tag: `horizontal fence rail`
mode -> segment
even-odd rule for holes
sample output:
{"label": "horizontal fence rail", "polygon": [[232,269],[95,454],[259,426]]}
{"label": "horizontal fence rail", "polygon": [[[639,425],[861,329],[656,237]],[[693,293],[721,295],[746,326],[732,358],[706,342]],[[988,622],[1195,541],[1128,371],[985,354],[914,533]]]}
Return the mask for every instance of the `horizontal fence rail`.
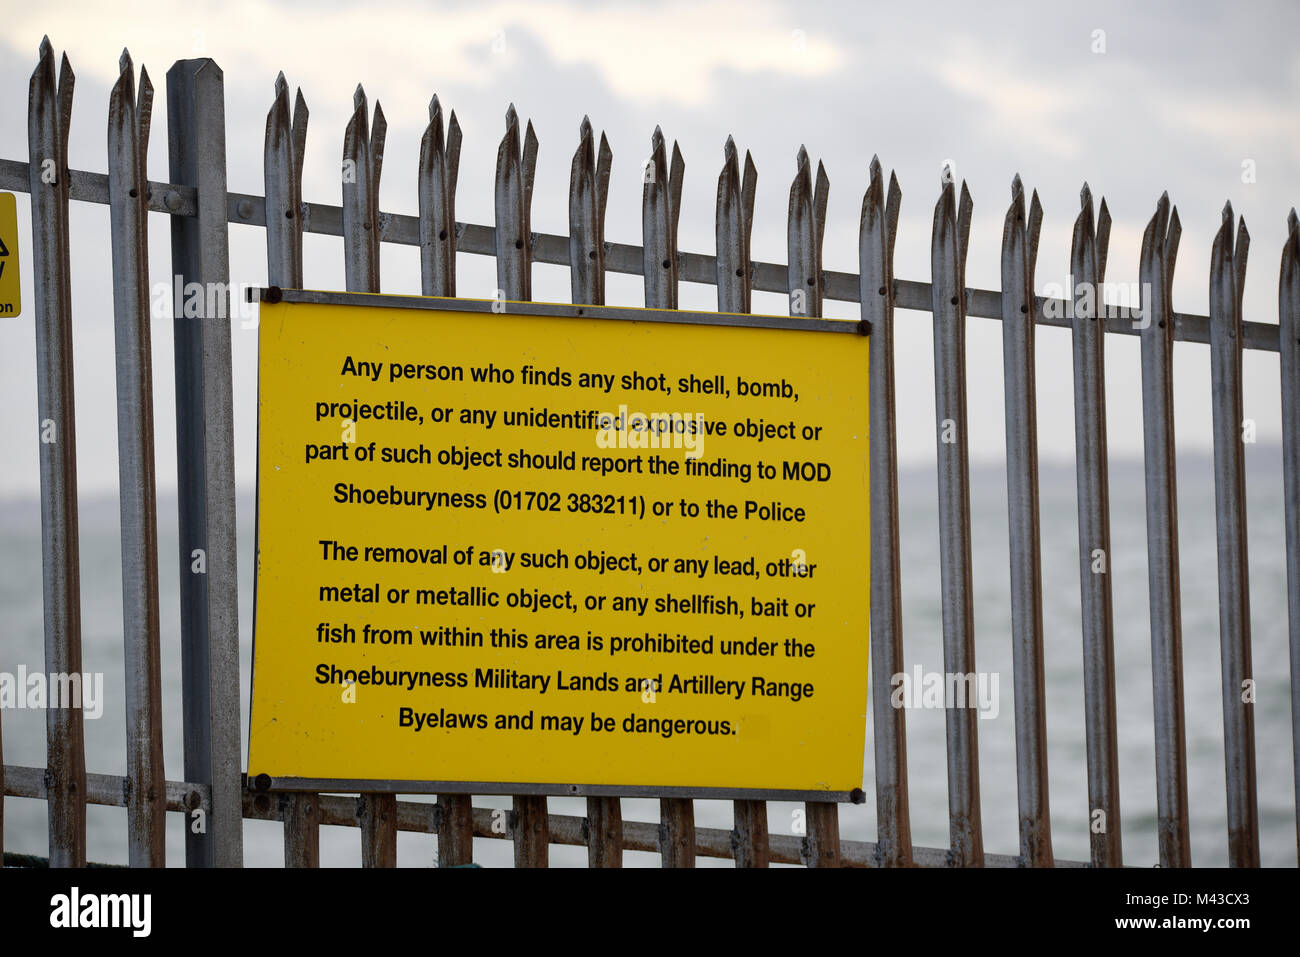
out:
{"label": "horizontal fence rail", "polygon": [[[194,216],[193,191],[173,184],[150,181],[149,210],[176,216]],[[342,207],[326,204],[302,202],[303,232],[342,237]],[[380,242],[420,247],[419,216],[380,212]],[[457,252],[488,256],[496,256],[495,227],[457,221],[455,229]],[[710,254],[679,252],[677,259],[679,281],[716,286],[718,259]],[[228,222],[246,225],[266,226],[264,196],[228,192]],[[644,273],[642,246],[604,242],[606,270],[610,272],[640,276]],[[533,232],[533,262],[571,267],[568,236]],[[788,265],[754,260],[751,264],[752,290],[788,294]],[[71,199],[107,205],[107,175],[70,170]],[[931,312],[931,283],[899,279],[894,284],[894,306],[900,309]],[[823,296],[830,301],[860,303],[859,274],[825,270],[823,274]],[[966,291],[966,313],[969,318],[1002,319],[1002,292],[969,287]],[[1037,324],[1070,329],[1069,300],[1035,295],[1032,313]],[[1173,312],[1174,340],[1207,344],[1211,341],[1208,315]],[[1249,320],[1242,323],[1242,344],[1245,349],[1278,353],[1278,326]],[[28,192],[26,162],[0,159],[0,189]],[[1140,336],[1131,315],[1107,316],[1106,332]],[[1130,304],[1130,311],[1140,311],[1141,300]],[[174,209],[157,197],[172,197]]]}
{"label": "horizontal fence rail", "polygon": [[[434,95],[420,147],[416,215],[382,212],[378,203],[388,122],[358,85],[343,136],[340,205],[304,202],[301,176],[310,111],[281,73],[265,123],[265,197],[226,190],[223,75],[212,60],[180,60],[168,73],[169,182],[145,175],[153,86],[124,51],[110,101],[108,175],[68,169],[66,151],[74,79],[66,56],[58,70],[47,38],[29,89],[29,161],[0,160],[0,187],[32,195],[39,411],[59,439],[41,446],[41,474],[46,667],[81,670],[68,219],[69,200],[109,205],[112,226],[128,735],[127,775],[87,774],[79,713],[50,711],[48,768],[0,767],[2,794],[48,802],[50,863],[84,865],[86,804],[126,807],[131,864],[162,865],[165,811],[205,817],[207,829],[186,828],[187,864],[242,864],[242,819],[280,821],[286,866],[319,866],[321,825],[356,826],[365,866],[395,866],[398,831],[435,834],[440,866],[472,864],[474,837],[510,840],[516,866],[547,866],[550,844],[586,846],[590,866],[619,867],[627,850],[658,854],[664,866],[692,867],[698,857],[732,859],[739,866],[1072,866],[1053,856],[1046,740],[1035,380],[1035,327],[1070,329],[1073,355],[1089,834],[1092,866],[1122,866],[1104,379],[1106,334],[1140,337],[1160,863],[1190,864],[1174,453],[1172,343],[1205,343],[1211,349],[1229,860],[1240,867],[1260,863],[1253,704],[1241,691],[1252,684],[1241,416],[1243,349],[1280,353],[1293,723],[1300,732],[1300,241],[1294,210],[1282,259],[1278,324],[1244,321],[1242,295],[1249,236],[1228,207],[1213,248],[1209,316],[1175,312],[1170,288],[1181,229],[1167,196],[1161,198],[1143,241],[1140,274],[1150,295],[1116,306],[1102,301],[1111,215],[1084,184],[1068,260],[1077,286],[1062,300],[1033,293],[1043,208],[1016,177],[1003,231],[1001,290],[964,285],[973,197],[945,171],[934,213],[930,282],[895,278],[893,260],[902,189],[874,157],[860,217],[858,274],[823,270],[822,249],[831,180],[800,146],[787,209],[787,264],[751,260],[757,165],[728,137],[718,180],[715,254],[681,252],[677,243],[685,160],[656,127],[642,181],[642,245],[606,241],[605,216],[613,151],[584,117],[571,166],[567,235],[534,232],[530,212],[540,140],[511,105],[497,152],[493,226],[459,222],[454,217],[462,128]],[[351,796],[254,792],[241,779],[230,340],[222,325],[175,320],[185,776],[191,783],[165,781],[162,761],[146,218],[150,211],[170,216],[175,281],[213,284],[226,291],[209,319],[229,317],[229,224],[264,226],[270,284],[301,288],[304,233],[342,237],[348,291],[380,293],[383,243],[419,247],[422,295],[455,296],[457,253],[494,257],[500,298],[529,301],[534,263],[569,266],[573,304],[603,307],[608,272],[642,276],[645,306],[675,310],[682,281],[716,286],[719,312],[749,313],[754,290],[788,296],[790,325],[818,323],[826,301],[858,303],[871,341],[871,670],[878,841],[843,840],[837,804],[808,801],[804,835],[771,834],[764,801],[736,800],[732,830],[697,827],[692,800],[663,793],[658,823],[624,821],[619,797],[589,796],[585,817],[550,814],[545,795],[517,793],[505,828],[466,794],[440,794],[436,804],[406,801],[387,791]],[[927,313],[933,323],[943,657],[948,672],[975,672],[965,340],[969,317],[1001,320],[1003,339],[1019,844],[1017,855],[985,853],[981,826],[977,722],[970,710],[948,708],[946,723],[950,847],[912,846],[905,712],[890,705],[890,676],[903,670],[893,343],[900,309]]]}

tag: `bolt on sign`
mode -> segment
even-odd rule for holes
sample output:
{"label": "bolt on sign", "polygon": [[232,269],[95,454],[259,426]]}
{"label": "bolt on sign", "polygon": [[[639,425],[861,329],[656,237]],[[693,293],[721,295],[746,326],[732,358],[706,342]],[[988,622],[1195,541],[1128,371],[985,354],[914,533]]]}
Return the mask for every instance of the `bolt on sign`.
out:
{"label": "bolt on sign", "polygon": [[272,289],[263,291],[259,322],[258,553],[249,775],[265,786],[288,789],[788,796],[849,801],[862,786],[868,667],[868,338],[851,322]]}
{"label": "bolt on sign", "polygon": [[21,295],[20,272],[18,262],[18,228],[15,196],[11,193],[0,193],[0,316],[13,318],[21,315]]}

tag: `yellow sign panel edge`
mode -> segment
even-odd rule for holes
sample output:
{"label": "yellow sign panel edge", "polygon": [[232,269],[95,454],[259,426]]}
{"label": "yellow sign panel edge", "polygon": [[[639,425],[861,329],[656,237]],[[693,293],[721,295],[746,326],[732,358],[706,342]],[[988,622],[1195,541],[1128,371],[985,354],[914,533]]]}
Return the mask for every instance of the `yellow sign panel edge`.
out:
{"label": "yellow sign panel edge", "polygon": [[864,320],[846,320],[746,313],[726,313],[635,307],[601,306],[389,294],[287,289],[267,287],[248,290],[249,300],[270,304],[289,303],[455,311],[563,318],[598,319],[704,325],[812,332],[822,332],[868,336],[871,324]]}
{"label": "yellow sign panel edge", "polygon": [[0,257],[0,318],[18,318],[22,315],[21,278],[19,262],[19,241],[16,196],[11,192],[0,192],[0,247],[5,251]]}
{"label": "yellow sign panel edge", "polygon": [[[871,322],[750,313],[697,312],[682,310],[422,296],[279,288],[274,286],[247,290],[249,302],[395,308],[407,310],[505,314],[521,317],[545,317],[714,326],[840,334],[869,338]],[[860,786],[851,790],[755,788],[646,785],[597,785],[562,782],[526,782],[444,781],[407,779],[276,777],[248,774],[248,786],[257,791],[366,791],[408,793],[523,794],[558,796],[655,797],[679,798],[796,800],[865,803],[865,793]],[[252,662],[256,662],[257,588],[254,593]],[[259,380],[258,445],[257,481],[260,487],[260,384]],[[250,746],[252,733],[251,709],[254,700],[250,681]],[[255,513],[260,507],[260,495],[255,494]],[[260,554],[260,541],[255,543],[255,555]],[[255,560],[255,579],[261,569]]]}

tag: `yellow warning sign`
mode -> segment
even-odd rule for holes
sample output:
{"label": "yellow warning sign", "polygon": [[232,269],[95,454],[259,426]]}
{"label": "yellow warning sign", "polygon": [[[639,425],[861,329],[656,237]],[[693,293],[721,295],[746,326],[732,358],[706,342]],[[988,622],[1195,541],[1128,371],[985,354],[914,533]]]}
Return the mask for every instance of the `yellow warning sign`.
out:
{"label": "yellow warning sign", "polygon": [[552,793],[583,793],[583,788],[671,788],[849,793],[862,786],[868,669],[868,338],[857,334],[603,318],[527,314],[529,305],[451,302],[460,309],[360,305],[339,294],[332,303],[285,301],[260,307],[257,594],[248,774],[287,788],[358,780],[409,792],[430,781],[541,786]]}
{"label": "yellow warning sign", "polygon": [[0,193],[0,316],[15,317],[21,315],[21,300],[20,273],[18,261],[18,227],[15,196],[11,193]]}

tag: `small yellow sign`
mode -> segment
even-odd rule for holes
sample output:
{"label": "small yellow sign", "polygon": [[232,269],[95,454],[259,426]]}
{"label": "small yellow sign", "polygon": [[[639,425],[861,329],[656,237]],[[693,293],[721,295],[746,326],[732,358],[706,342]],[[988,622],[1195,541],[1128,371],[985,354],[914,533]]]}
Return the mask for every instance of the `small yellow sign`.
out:
{"label": "small yellow sign", "polygon": [[21,289],[18,256],[18,226],[15,195],[11,193],[0,193],[0,316],[13,318],[21,315]]}
{"label": "small yellow sign", "polygon": [[584,317],[493,312],[286,301],[260,306],[258,542],[249,776],[267,775],[283,788],[315,782],[379,782],[378,790],[416,790],[393,782],[527,784],[573,794],[585,787],[849,793],[862,787],[868,674],[868,338],[853,334]]}

